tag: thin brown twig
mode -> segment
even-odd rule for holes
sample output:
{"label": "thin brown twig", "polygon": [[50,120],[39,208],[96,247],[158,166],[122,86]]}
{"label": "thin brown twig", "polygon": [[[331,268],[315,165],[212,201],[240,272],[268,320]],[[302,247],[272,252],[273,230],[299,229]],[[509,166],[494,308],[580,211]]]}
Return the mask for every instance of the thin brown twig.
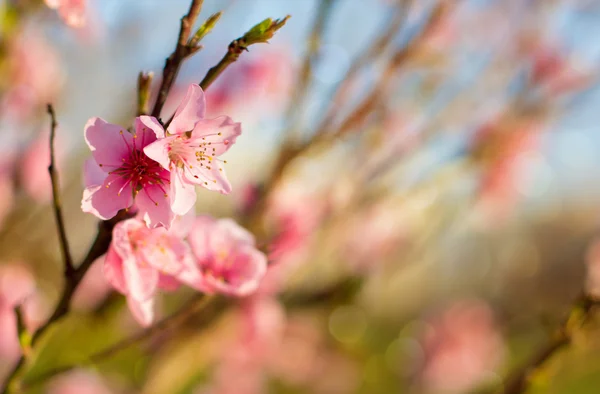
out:
{"label": "thin brown twig", "polygon": [[[121,211],[116,217],[110,220],[99,222],[97,235],[87,254],[80,265],[67,276],[65,278],[65,283],[59,300],[52,314],[44,324],[38,328],[31,338],[31,348],[33,349],[39,340],[46,331],[69,312],[70,302],[76,289],[93,262],[107,251],[112,238],[112,230],[116,224],[130,216],[129,212]],[[24,352],[17,361],[8,375],[1,388],[0,392],[4,394],[18,390],[19,386],[18,378],[23,372],[27,356]]]}
{"label": "thin brown twig", "polygon": [[190,36],[191,29],[195,22],[202,8],[203,0],[192,0],[188,13],[181,18],[180,30],[176,47],[172,54],[166,59],[161,84],[155,104],[151,113],[152,116],[159,118],[163,107],[166,101],[169,92],[181,67],[183,60],[195,52],[200,48],[196,46],[192,47],[188,45],[188,40]]}
{"label": "thin brown twig", "polygon": [[266,207],[265,198],[269,193],[279,182],[288,164],[295,159],[314,147],[323,145],[340,137],[361,126],[366,118],[378,105],[390,87],[389,81],[395,74],[400,66],[415,53],[431,31],[453,6],[449,1],[442,1],[433,9],[429,19],[419,34],[405,46],[396,51],[372,89],[370,94],[349,114],[332,133],[315,133],[310,140],[299,145],[289,144],[284,144],[276,160],[271,173],[262,189],[262,195],[255,208],[246,219],[249,225],[259,228],[256,224],[262,216]]}
{"label": "thin brown twig", "polygon": [[65,276],[69,276],[75,269],[73,264],[73,260],[71,255],[63,217],[60,193],[59,177],[57,172],[56,165],[54,143],[57,124],[55,112],[52,104],[47,104],[47,111],[50,117],[51,124],[49,141],[50,155],[50,162],[48,170],[51,181],[53,200],[53,208],[59,239],[60,246],[65,266]]}
{"label": "thin brown twig", "polygon": [[[199,85],[205,92],[212,84],[232,63],[236,62],[244,51],[248,51],[248,47],[256,43],[266,43],[287,21],[292,16],[288,15],[286,17],[280,20],[275,20],[267,19],[261,23],[269,22],[270,26],[266,32],[262,32],[262,36],[251,35],[252,30],[248,31],[245,35],[232,41],[229,45],[226,53],[216,65],[209,69],[207,73],[199,84]],[[165,123],[166,128],[172,121],[174,117],[174,113]]]}
{"label": "thin brown twig", "polygon": [[518,394],[525,393],[530,382],[530,377],[557,353],[571,342],[573,334],[573,326],[579,326],[584,323],[589,317],[594,306],[599,304],[597,301],[584,294],[578,298],[566,317],[562,320],[554,335],[523,365],[513,372],[505,381],[501,393],[506,394]]}

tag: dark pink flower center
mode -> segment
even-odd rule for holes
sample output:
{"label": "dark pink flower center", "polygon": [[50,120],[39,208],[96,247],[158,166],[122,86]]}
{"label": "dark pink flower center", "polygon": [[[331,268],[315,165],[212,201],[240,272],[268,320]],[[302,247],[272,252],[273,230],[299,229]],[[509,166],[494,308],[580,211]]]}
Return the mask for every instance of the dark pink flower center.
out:
{"label": "dark pink flower center", "polygon": [[128,147],[129,153],[126,157],[122,158],[122,165],[118,168],[108,173],[112,175],[116,175],[125,180],[125,182],[118,192],[118,196],[127,186],[131,185],[134,197],[143,190],[154,203],[158,206],[158,202],[154,201],[148,192],[147,188],[155,185],[163,191],[165,197],[169,197],[164,185],[170,183],[166,170],[161,167],[159,163],[151,159],[144,154],[142,150],[145,145],[142,132],[142,140],[139,148],[137,145],[137,135],[133,135],[133,143],[131,146],[123,136],[123,141]]}

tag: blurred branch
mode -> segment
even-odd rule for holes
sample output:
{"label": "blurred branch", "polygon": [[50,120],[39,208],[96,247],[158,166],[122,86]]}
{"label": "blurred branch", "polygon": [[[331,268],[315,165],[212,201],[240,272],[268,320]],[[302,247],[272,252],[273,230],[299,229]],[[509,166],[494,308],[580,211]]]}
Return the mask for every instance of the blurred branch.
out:
{"label": "blurred branch", "polygon": [[268,177],[263,189],[262,195],[256,207],[246,219],[250,225],[255,224],[262,216],[266,207],[266,197],[280,180],[288,164],[315,146],[321,146],[346,134],[362,124],[364,120],[377,106],[390,87],[390,80],[401,65],[412,56],[430,32],[452,7],[451,3],[447,1],[441,1],[433,10],[429,19],[417,37],[395,53],[369,95],[346,118],[334,132],[328,133],[319,132],[314,134],[310,140],[298,146],[291,144],[284,144],[275,162],[273,170]]}
{"label": "blurred branch", "polygon": [[578,328],[586,322],[589,317],[594,306],[598,305],[598,300],[595,300],[584,294],[577,299],[567,317],[563,319],[553,336],[522,366],[512,373],[505,381],[501,393],[506,394],[518,394],[526,392],[528,388],[530,377],[548,361],[560,350],[571,343],[574,328]]}
{"label": "blurred branch", "polygon": [[60,196],[60,190],[59,179],[56,167],[54,145],[55,135],[57,124],[54,108],[51,104],[48,104],[47,111],[50,117],[51,123],[49,142],[50,156],[50,163],[48,170],[51,181],[53,200],[53,207],[59,239],[62,254],[65,266],[65,277],[70,276],[73,272],[75,270],[69,246],[62,212],[62,208]]}
{"label": "blurred branch", "polygon": [[148,114],[149,110],[149,102],[151,86],[154,74],[151,72],[140,72],[138,76],[137,87],[137,95],[138,99],[137,108],[137,116],[144,115]]}
{"label": "blurred branch", "polygon": [[302,104],[304,103],[310,80],[312,73],[313,66],[318,59],[322,41],[322,36],[330,16],[332,7],[335,1],[333,0],[322,0],[318,9],[314,24],[311,30],[308,40],[308,47],[301,66],[300,74],[293,92],[292,92],[286,113],[287,125],[287,131],[293,136],[297,127],[298,118],[300,118],[302,110]]}
{"label": "blurred branch", "polygon": [[200,12],[204,0],[192,0],[188,13],[181,18],[181,22],[179,35],[176,47],[173,53],[166,59],[161,84],[155,104],[151,113],[152,116],[159,118],[163,107],[166,101],[169,92],[174,82],[184,59],[198,51],[200,47],[196,45],[192,46],[188,45],[188,39],[192,28]]}
{"label": "blurred branch", "polygon": [[[52,325],[63,317],[69,312],[70,302],[76,289],[86,273],[94,261],[105,253],[109,246],[112,238],[112,230],[116,224],[131,216],[128,212],[122,211],[111,220],[99,222],[97,235],[87,254],[80,265],[66,276],[63,290],[59,300],[51,316],[31,337],[31,347],[33,348],[42,336]],[[1,389],[1,393],[6,393],[14,391],[18,388],[18,378],[22,374],[27,355],[23,353],[9,374]]]}
{"label": "blurred branch", "polygon": [[334,94],[330,101],[330,106],[323,120],[317,128],[317,134],[325,132],[330,128],[338,111],[347,101],[349,97],[349,91],[359,71],[366,65],[373,62],[384,53],[398,33],[404,22],[408,14],[412,0],[402,0],[396,7],[394,14],[389,23],[380,36],[353,62],[343,79],[339,83],[334,90]]}
{"label": "blurred branch", "polygon": [[28,388],[42,383],[57,375],[67,372],[79,367],[96,364],[108,359],[132,346],[143,342],[153,337],[158,334],[171,330],[183,324],[194,315],[204,310],[215,298],[201,294],[197,294],[193,297],[174,313],[151,326],[131,336],[118,341],[105,349],[88,357],[86,361],[67,365],[51,370],[24,382],[24,385]]}

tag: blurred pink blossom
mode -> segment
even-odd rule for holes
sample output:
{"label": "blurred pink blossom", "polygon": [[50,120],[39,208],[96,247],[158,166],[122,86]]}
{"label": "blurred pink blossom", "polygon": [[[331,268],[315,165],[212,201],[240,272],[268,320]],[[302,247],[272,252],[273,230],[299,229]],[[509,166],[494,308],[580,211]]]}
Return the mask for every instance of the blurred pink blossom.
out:
{"label": "blurred pink blossom", "polygon": [[272,192],[267,203],[267,216],[276,234],[269,243],[269,260],[271,264],[261,287],[262,292],[270,293],[279,292],[287,278],[308,255],[313,237],[327,210],[327,204],[323,198],[313,191],[309,191],[299,182],[292,182],[281,186]]}
{"label": "blurred pink blossom", "polygon": [[85,127],[85,138],[94,158],[89,160],[84,167],[86,184],[81,205],[84,212],[91,213],[104,221],[115,216],[119,210],[129,208],[135,203],[140,215],[149,227],[163,226],[169,228],[174,219],[174,215],[171,209],[171,202],[177,199],[172,188],[168,193],[169,173],[156,162],[145,155],[142,149],[157,139],[154,134],[140,118],[136,118],[134,134],[129,133],[120,126],[108,123],[99,118],[90,118]]}
{"label": "blurred pink blossom", "polygon": [[201,216],[196,219],[189,236],[189,241],[198,265],[202,274],[202,290],[211,293],[220,293],[237,296],[247,296],[256,290],[267,269],[267,257],[255,247],[254,236],[230,219],[216,219],[206,216]]}
{"label": "blurred pink blossom", "polygon": [[360,271],[371,270],[377,268],[383,260],[400,247],[402,243],[406,238],[406,225],[398,215],[393,213],[398,209],[382,203],[369,207],[369,208],[355,216],[344,224],[344,240],[342,250],[344,256],[354,268]]}
{"label": "blurred pink blossom", "polygon": [[484,146],[484,152],[483,171],[479,191],[479,206],[490,218],[490,223],[501,223],[516,206],[519,196],[517,191],[516,182],[522,163],[522,158],[528,154],[537,151],[541,140],[539,136],[542,126],[538,121],[530,120],[512,124],[507,128],[502,127],[496,128],[492,125],[486,125],[475,136],[475,143]]}
{"label": "blurred pink blossom", "polygon": [[75,370],[62,375],[52,381],[49,385],[47,393],[50,394],[115,394],[115,392],[109,388],[97,374],[88,371],[80,370]]}
{"label": "blurred pink blossom", "polygon": [[600,239],[597,239],[592,242],[588,248],[585,261],[587,268],[587,273],[585,285],[586,292],[590,295],[595,298],[600,299]]}
{"label": "blurred pink blossom", "polygon": [[60,60],[53,47],[49,45],[40,32],[34,30],[30,30],[17,35],[8,44],[8,70],[6,79],[9,83],[7,90],[4,94],[0,106],[1,111],[7,118],[13,118],[17,121],[24,121],[35,115],[41,106],[53,101],[61,89],[64,77]]}
{"label": "blurred pink blossom", "polygon": [[36,286],[34,279],[30,271],[21,264],[0,265],[0,358],[13,363],[21,352],[18,340],[17,333],[16,319],[14,308],[20,305],[24,306],[23,307],[24,318],[27,329],[32,330],[36,325],[35,321],[36,317],[33,310],[35,301],[33,300]]}
{"label": "blurred pink blossom", "polygon": [[[48,167],[50,163],[49,132],[42,132],[25,150],[19,164],[19,181],[20,185],[30,198],[41,204],[49,202],[52,197],[52,189],[51,182],[48,171]],[[59,175],[60,175],[61,164],[64,160],[64,151],[61,144],[56,141],[54,149]]]}
{"label": "blurred pink blossom", "polygon": [[78,28],[83,27],[86,23],[86,0],[45,0],[48,7],[53,9],[57,9],[60,16],[67,25],[71,27]]}
{"label": "blurred pink blossom", "polygon": [[146,326],[152,322],[154,317],[154,296],[159,288],[169,291],[176,289],[180,282],[195,288],[200,288],[201,274],[194,260],[189,248],[175,228],[168,232],[165,228],[148,229],[141,219],[133,218],[118,223],[113,230],[113,239],[106,257],[104,265],[104,275],[111,285],[118,291],[127,296],[128,305],[133,315],[141,325]]}
{"label": "blurred pink blossom", "polygon": [[187,213],[194,205],[196,201],[195,185],[199,185],[211,190],[227,194],[231,191],[231,186],[227,178],[222,164],[223,160],[216,158],[226,152],[235,142],[237,138],[241,133],[241,125],[227,116],[223,116],[213,119],[205,119],[205,98],[203,90],[197,84],[190,84],[186,96],[178,108],[172,121],[165,132],[162,126],[154,117],[143,116],[139,119],[156,134],[157,140],[144,148],[144,153],[170,171],[171,193],[174,197],[172,203],[172,211],[179,215]]}
{"label": "blurred pink blossom", "polygon": [[493,374],[502,363],[505,351],[502,337],[495,323],[493,313],[490,307],[482,301],[476,300],[462,300],[454,303],[432,319],[421,339],[425,358],[418,377],[420,382],[430,393],[460,393],[467,392],[482,383]]}
{"label": "blurred pink blossom", "polygon": [[244,115],[255,115],[267,109],[271,112],[277,113],[283,109],[287,102],[294,80],[294,66],[291,55],[286,47],[279,47],[261,53],[261,56],[242,59],[237,66],[237,72],[226,82],[216,83],[207,93],[207,99],[210,109],[209,116],[215,116],[227,112],[244,112]]}
{"label": "blurred pink blossom", "polygon": [[576,63],[553,44],[546,42],[539,42],[528,48],[532,64],[531,79],[534,84],[542,87],[549,96],[553,98],[558,95],[578,90],[588,85],[591,80],[591,74],[589,69],[586,70],[584,66]]}

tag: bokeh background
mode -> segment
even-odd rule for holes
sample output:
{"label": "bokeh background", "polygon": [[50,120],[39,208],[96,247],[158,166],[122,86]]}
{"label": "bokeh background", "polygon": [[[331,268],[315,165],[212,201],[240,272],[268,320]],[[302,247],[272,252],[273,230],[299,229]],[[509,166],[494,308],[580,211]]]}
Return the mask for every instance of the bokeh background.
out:
{"label": "bokeh background", "polygon": [[[59,323],[44,342],[29,377],[72,362],[88,365],[29,388],[32,393],[460,393],[501,391],[507,377],[549,341],[580,292],[600,293],[600,252],[597,240],[600,209],[600,146],[599,121],[600,1],[586,0],[386,0],[206,0],[199,21],[220,10],[224,15],[203,42],[204,49],[185,62],[162,114],[173,112],[191,82],[197,83],[225,52],[229,43],[265,18],[292,17],[268,44],[253,45],[207,92],[209,115],[226,114],[243,123],[243,134],[227,155],[227,171],[234,190],[227,196],[200,190],[196,213],[235,218],[253,231],[274,262],[272,280],[282,289],[278,297],[248,307],[243,300],[217,306],[99,363],[88,363],[89,355],[138,330],[121,297],[111,292],[102,275],[102,260],[95,263],[75,298],[71,315]],[[156,90],[164,62],[175,46],[180,19],[190,5],[187,0],[88,0],[84,27],[70,28],[44,2],[3,0],[0,4],[0,308],[10,316],[11,296],[25,289],[35,289],[26,306],[26,323],[32,330],[47,318],[60,293],[62,271],[47,174],[49,121],[44,105],[53,102],[59,123],[57,149],[68,235],[76,261],[84,255],[96,231],[95,218],[80,211],[83,161],[90,155],[82,137],[86,119],[97,116],[115,124],[130,125],[136,112],[136,82],[139,71],[154,71]],[[593,312],[572,334],[570,343],[531,375],[529,393],[600,393],[600,323]],[[0,319],[0,371],[7,373],[19,350],[14,335],[14,317]],[[183,290],[160,296],[159,314],[166,317],[190,295]],[[318,18],[324,29],[317,37],[310,35]]]}

